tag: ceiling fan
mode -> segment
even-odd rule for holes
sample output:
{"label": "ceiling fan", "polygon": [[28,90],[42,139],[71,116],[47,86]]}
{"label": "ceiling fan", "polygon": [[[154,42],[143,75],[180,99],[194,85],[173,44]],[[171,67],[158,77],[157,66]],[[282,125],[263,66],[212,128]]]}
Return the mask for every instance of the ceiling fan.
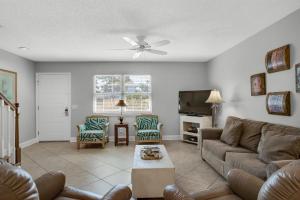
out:
{"label": "ceiling fan", "polygon": [[143,52],[154,53],[152,54],[163,55],[167,55],[167,53],[166,51],[156,50],[151,48],[154,47],[158,47],[166,45],[170,43],[170,41],[168,40],[163,40],[149,44],[149,43],[145,41],[145,36],[136,36],[137,40],[136,41],[131,39],[127,37],[121,37],[132,46],[130,47],[132,48],[124,49],[114,49],[117,50],[130,50],[135,51],[134,56],[133,54],[133,59],[136,59],[141,56]]}

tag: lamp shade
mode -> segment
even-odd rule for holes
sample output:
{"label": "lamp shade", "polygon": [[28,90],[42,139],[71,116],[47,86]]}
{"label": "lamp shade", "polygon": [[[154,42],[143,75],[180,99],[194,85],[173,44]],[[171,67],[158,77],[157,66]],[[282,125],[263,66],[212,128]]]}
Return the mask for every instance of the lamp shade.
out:
{"label": "lamp shade", "polygon": [[208,103],[219,104],[223,102],[223,100],[221,96],[219,91],[217,90],[212,90],[209,97],[206,101],[206,103]]}
{"label": "lamp shade", "polygon": [[123,107],[127,106],[124,100],[122,99],[120,99],[116,105],[117,106]]}

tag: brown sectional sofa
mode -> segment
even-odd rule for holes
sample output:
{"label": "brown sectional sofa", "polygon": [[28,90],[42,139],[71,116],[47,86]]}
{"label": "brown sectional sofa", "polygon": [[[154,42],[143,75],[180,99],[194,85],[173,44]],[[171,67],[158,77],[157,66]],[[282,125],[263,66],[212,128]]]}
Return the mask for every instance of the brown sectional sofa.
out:
{"label": "brown sectional sofa", "polygon": [[[222,132],[222,129],[202,129],[200,135],[200,141],[201,155],[202,159],[212,166],[219,174],[226,178],[226,176],[231,169],[236,168],[241,169],[245,171],[262,179],[266,179],[268,174],[268,165],[276,163],[281,161],[273,161],[268,163],[258,159],[259,153],[259,144],[262,138],[261,135],[268,134],[275,131],[283,135],[300,135],[300,128],[297,128],[288,126],[257,121],[232,117],[228,117],[232,121],[238,120],[242,122],[242,133],[239,142],[239,146],[231,146],[225,143],[220,140]],[[283,160],[287,160],[291,158],[287,158]]]}

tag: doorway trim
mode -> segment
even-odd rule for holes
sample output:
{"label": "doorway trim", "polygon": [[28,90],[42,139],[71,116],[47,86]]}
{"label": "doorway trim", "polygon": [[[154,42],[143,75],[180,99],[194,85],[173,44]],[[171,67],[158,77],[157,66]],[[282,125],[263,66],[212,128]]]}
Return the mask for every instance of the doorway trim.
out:
{"label": "doorway trim", "polygon": [[37,139],[38,143],[40,141],[38,132],[39,130],[39,123],[38,106],[39,102],[38,101],[39,94],[38,79],[39,75],[43,74],[48,75],[68,75],[69,77],[69,89],[70,95],[69,102],[68,102],[70,106],[69,111],[69,130],[69,140],[71,143],[72,135],[72,124],[71,126],[72,120],[72,104],[71,106],[72,99],[71,101],[72,93],[72,87],[71,82],[72,84],[71,78],[72,80],[71,72],[64,72],[60,73],[52,72],[37,72],[35,78],[36,84],[35,82],[36,88],[36,97],[35,101],[37,102],[35,104],[36,108],[36,126],[35,135]]}

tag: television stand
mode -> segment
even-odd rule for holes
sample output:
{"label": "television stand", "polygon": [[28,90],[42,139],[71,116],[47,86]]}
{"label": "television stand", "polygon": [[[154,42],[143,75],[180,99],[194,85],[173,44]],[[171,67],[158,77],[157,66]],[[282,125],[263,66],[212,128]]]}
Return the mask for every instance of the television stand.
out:
{"label": "television stand", "polygon": [[182,141],[193,144],[196,144],[199,148],[199,138],[201,129],[206,128],[211,128],[212,126],[212,116],[196,116],[180,115],[180,134]]}

